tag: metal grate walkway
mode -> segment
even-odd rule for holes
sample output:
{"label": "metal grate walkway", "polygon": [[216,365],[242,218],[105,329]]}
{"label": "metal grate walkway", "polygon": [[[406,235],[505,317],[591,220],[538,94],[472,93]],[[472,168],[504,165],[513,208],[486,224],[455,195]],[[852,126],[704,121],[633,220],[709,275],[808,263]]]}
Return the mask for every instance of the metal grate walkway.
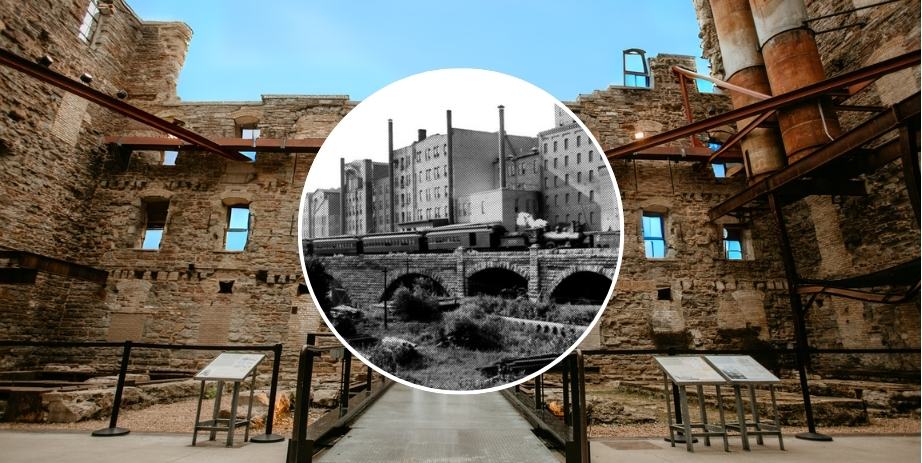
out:
{"label": "metal grate walkway", "polygon": [[314,460],[323,463],[352,462],[502,462],[559,463],[559,459],[532,433],[531,427],[499,393],[471,395],[450,395],[430,393],[395,384],[355,422],[348,433],[328,450]]}

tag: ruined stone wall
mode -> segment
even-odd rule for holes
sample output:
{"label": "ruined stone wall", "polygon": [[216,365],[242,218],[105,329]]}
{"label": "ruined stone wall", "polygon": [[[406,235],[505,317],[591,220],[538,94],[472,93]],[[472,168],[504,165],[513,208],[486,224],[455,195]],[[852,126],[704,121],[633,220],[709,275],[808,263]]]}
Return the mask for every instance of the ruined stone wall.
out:
{"label": "ruined stone wall", "polygon": [[[724,258],[720,224],[709,223],[707,210],[744,187],[742,178],[717,179],[709,167],[688,162],[634,161],[612,161],[624,208],[624,247],[622,264],[614,295],[601,321],[599,330],[586,340],[584,346],[623,349],[678,346],[704,348],[728,347],[752,347],[766,343],[784,347],[793,339],[783,273],[770,217],[755,216],[745,224],[751,235],[752,260],[729,261]],[[651,60],[653,89],[614,87],[581,96],[571,107],[597,137],[603,146],[617,146],[628,143],[637,129],[653,135],[686,124],[678,82],[669,69],[674,65],[695,69],[694,58],[686,56],[660,55]],[[641,218],[644,209],[665,213],[668,252],[666,259],[649,259],[645,257]],[[650,359],[603,357],[589,357],[605,378],[656,377],[656,369]],[[693,85],[688,87],[696,121],[729,109],[729,99],[722,95],[699,93]],[[659,300],[662,289],[669,289],[671,300]],[[691,142],[686,139],[675,143],[687,145]]]}
{"label": "ruined stone wall", "polygon": [[[833,197],[813,196],[784,207],[800,276],[807,278],[837,279],[873,272],[919,256],[919,229],[903,181],[901,161],[897,160],[865,178],[869,195],[861,197]],[[920,48],[919,0],[907,0],[850,12],[811,22],[827,76],[839,75]],[[817,347],[916,347],[920,336],[918,324],[919,299],[903,305],[885,305],[821,296],[808,316],[810,342]],[[825,356],[815,359],[814,371],[831,374],[851,373],[872,375],[882,371],[918,370],[917,357],[853,356]],[[915,67],[884,77],[846,103],[858,105],[885,106],[896,103],[919,90],[919,68]],[[712,73],[720,79],[722,71],[720,52],[707,0],[693,0],[697,12],[704,57],[713,63]],[[878,2],[864,0],[842,1],[824,0],[805,0],[809,18],[816,18]],[[847,130],[870,116],[863,112],[839,112],[843,130]],[[880,140],[886,140],[895,136],[892,132]],[[878,291],[889,291],[893,288],[874,288]]]}

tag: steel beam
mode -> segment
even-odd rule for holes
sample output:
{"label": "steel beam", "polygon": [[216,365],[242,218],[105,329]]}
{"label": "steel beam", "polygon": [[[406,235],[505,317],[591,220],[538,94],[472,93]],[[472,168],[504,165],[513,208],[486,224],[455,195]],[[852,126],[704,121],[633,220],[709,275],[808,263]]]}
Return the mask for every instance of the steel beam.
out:
{"label": "steel beam", "polygon": [[[224,149],[229,150],[268,152],[301,153],[316,154],[325,140],[324,138],[289,139],[267,138],[259,138],[255,140],[239,138],[217,138],[212,141]],[[136,150],[175,150],[182,151],[203,149],[198,145],[174,138],[162,137],[116,136],[108,136],[103,138],[104,144],[112,144]]]}
{"label": "steel beam", "polygon": [[774,111],[767,111],[752,120],[749,124],[729,138],[722,146],[707,159],[707,162],[712,162],[717,158],[724,155],[729,150],[742,140],[743,138],[770,118],[774,113]]}
{"label": "steel beam", "polygon": [[795,162],[784,169],[752,185],[709,211],[709,218],[713,221],[750,202],[761,196],[775,191],[839,158],[843,155],[853,151],[891,130],[898,128],[908,120],[920,116],[920,96],[918,92],[913,95],[852,129],[810,155]]}
{"label": "steel beam", "polygon": [[232,160],[250,162],[249,158],[240,153],[225,148],[205,137],[156,116],[80,82],[76,81],[17,55],[6,49],[0,48],[0,64],[28,75],[41,81],[81,97],[89,101],[151,127],[173,135],[179,139]]}
{"label": "steel beam", "polygon": [[783,94],[703,120],[618,147],[606,150],[606,156],[611,160],[627,157],[632,153],[660,145],[723,125],[783,107],[836,90],[873,80],[885,75],[920,64],[920,51],[916,50],[866,67],[861,69],[815,83],[794,91]]}

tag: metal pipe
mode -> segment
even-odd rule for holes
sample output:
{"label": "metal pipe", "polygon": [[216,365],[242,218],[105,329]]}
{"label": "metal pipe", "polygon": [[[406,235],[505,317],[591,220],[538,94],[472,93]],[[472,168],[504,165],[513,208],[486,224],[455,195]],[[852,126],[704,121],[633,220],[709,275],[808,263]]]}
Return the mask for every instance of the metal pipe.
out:
{"label": "metal pipe", "polygon": [[[273,425],[275,413],[279,374],[283,345],[280,342],[273,347],[273,359],[272,372],[268,409],[265,428],[265,434],[256,436],[250,441],[256,443],[269,443],[280,442],[284,440],[283,436],[273,433]],[[253,406],[251,401],[250,407]]]}
{"label": "metal pipe", "polygon": [[451,110],[446,110],[446,146],[448,185],[448,214],[449,224],[455,223],[455,206],[454,202],[455,194],[454,189],[453,166],[453,139],[452,116]]}
{"label": "metal pipe", "polygon": [[505,140],[504,117],[504,105],[498,105],[499,119],[498,144],[498,151],[499,161],[498,165],[499,169],[500,184],[500,188],[505,189],[506,187],[506,171],[505,164],[506,160],[505,151]]}
{"label": "metal pipe", "polygon": [[665,132],[660,133],[623,145],[605,150],[606,157],[611,160],[629,157],[634,153],[749,117],[760,114],[766,111],[785,107],[842,88],[873,81],[885,75],[920,64],[919,49],[860,69],[809,85],[805,87],[739,108],[725,113]]}
{"label": "metal pipe", "polygon": [[[749,0],[771,90],[775,94],[788,93],[825,79],[825,73],[813,33],[806,25],[807,15],[803,0]],[[834,137],[838,136],[840,130],[837,118],[830,106],[829,102],[821,98],[817,100],[809,100],[778,111],[778,119],[782,138],[789,162],[799,159],[815,151],[828,141],[823,126],[824,117],[830,134]]]}
{"label": "metal pipe", "polygon": [[[767,99],[772,92],[768,82],[765,66],[759,50],[756,30],[748,0],[711,0],[710,2],[728,83],[735,92],[730,95],[734,108],[740,108]],[[752,117],[737,121],[737,129],[750,131],[739,139],[750,182],[785,166],[785,160],[777,130],[772,128],[749,127],[758,117]]]}
{"label": "metal pipe", "polygon": [[[388,119],[387,123],[388,127],[388,158],[389,196],[388,200],[390,213],[390,231],[395,231],[397,222],[395,204],[394,198],[396,193],[395,190],[394,152],[393,129],[393,123],[392,119]],[[345,215],[345,211],[343,211],[343,215]],[[345,233],[344,228],[342,233]]]}

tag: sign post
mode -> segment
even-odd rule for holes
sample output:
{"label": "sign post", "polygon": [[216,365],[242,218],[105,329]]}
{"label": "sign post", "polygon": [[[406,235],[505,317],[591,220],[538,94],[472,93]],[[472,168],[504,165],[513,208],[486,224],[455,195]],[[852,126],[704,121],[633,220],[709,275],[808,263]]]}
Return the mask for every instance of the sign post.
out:
{"label": "sign post", "polygon": [[[709,364],[733,386],[736,403],[738,423],[727,423],[727,428],[739,430],[744,450],[750,450],[748,435],[756,435],[757,445],[764,445],[763,435],[777,435],[780,449],[784,450],[781,430],[774,387],[781,380],[750,356],[740,355],[709,355],[704,357],[705,361]],[[773,417],[773,424],[763,423],[760,418],[755,389],[756,385],[767,385],[770,393]],[[749,396],[752,420],[751,424],[746,422],[746,411],[743,403],[741,391],[742,387],[747,387]]]}
{"label": "sign post", "polygon": [[[235,429],[240,426],[245,426],[244,442],[248,442],[252,413],[253,394],[255,389],[256,367],[266,356],[259,354],[233,353],[223,352],[193,378],[201,382],[199,399],[197,406],[192,446],[196,445],[198,431],[210,431],[209,440],[215,440],[217,431],[227,431],[227,447],[233,446],[234,434]],[[241,383],[252,375],[248,408],[246,419],[242,422],[237,421],[237,409],[240,387]],[[210,420],[201,421],[201,409],[204,398],[206,384],[209,380],[216,382],[216,389],[212,416]],[[230,409],[228,418],[220,418],[222,398],[225,382],[233,382],[233,386]]]}
{"label": "sign post", "polygon": [[[705,446],[710,446],[710,437],[722,437],[724,445],[724,450],[729,452],[729,446],[720,386],[728,383],[724,378],[700,357],[678,356],[654,357],[654,359],[664,374],[665,394],[670,443],[674,447],[677,440],[675,434],[680,432],[684,437],[687,451],[693,452],[694,437],[704,437]],[[719,424],[709,423],[705,405],[704,386],[715,386],[719,416]],[[699,405],[700,422],[693,424],[689,411],[686,386],[695,386]],[[672,397],[670,390],[670,384],[674,393],[678,389],[679,403],[676,410],[676,419],[674,423]]]}

